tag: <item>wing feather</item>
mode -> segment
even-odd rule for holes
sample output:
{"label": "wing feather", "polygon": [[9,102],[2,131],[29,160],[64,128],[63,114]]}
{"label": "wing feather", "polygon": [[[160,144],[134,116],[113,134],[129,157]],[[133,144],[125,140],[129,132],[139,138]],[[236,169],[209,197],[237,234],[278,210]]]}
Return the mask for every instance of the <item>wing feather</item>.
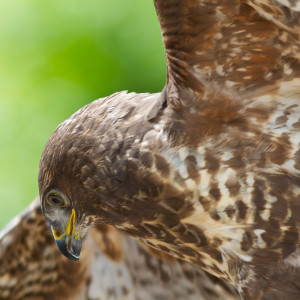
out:
{"label": "wing feather", "polygon": [[35,200],[31,206],[20,215],[15,218],[1,234],[0,245],[0,300],[9,299],[19,300],[32,299],[53,299],[54,294],[56,299],[72,299],[81,289],[83,285],[87,270],[87,259],[86,257],[77,264],[75,264],[62,256],[57,249],[52,237],[45,223],[38,200]]}

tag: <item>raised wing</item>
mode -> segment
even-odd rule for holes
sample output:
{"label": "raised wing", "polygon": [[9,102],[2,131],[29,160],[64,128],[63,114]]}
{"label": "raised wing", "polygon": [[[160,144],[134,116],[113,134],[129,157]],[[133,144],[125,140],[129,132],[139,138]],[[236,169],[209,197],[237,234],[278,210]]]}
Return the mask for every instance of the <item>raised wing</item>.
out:
{"label": "raised wing", "polygon": [[0,300],[44,300],[63,299],[92,300],[109,299],[148,300],[157,299],[211,299],[215,300],[228,299],[239,299],[233,289],[216,279],[187,263],[177,261],[159,252],[154,252],[141,246],[133,239],[123,235],[113,228],[105,225],[98,226],[86,240],[82,255],[78,262],[70,261],[59,252],[47,227],[38,201],[34,201],[30,207],[23,213],[15,218],[0,234]]}
{"label": "raised wing", "polygon": [[161,27],[165,49],[167,64],[167,97],[169,102],[189,107],[194,106],[203,111],[212,118],[223,118],[221,114],[227,113],[227,120],[234,117],[233,112],[240,109],[239,105],[249,96],[254,97],[265,95],[266,90],[275,92],[279,82],[288,78],[295,72],[299,75],[298,67],[294,69],[291,61],[300,59],[299,1],[250,0],[246,1],[234,0],[172,0],[166,1],[154,0]]}

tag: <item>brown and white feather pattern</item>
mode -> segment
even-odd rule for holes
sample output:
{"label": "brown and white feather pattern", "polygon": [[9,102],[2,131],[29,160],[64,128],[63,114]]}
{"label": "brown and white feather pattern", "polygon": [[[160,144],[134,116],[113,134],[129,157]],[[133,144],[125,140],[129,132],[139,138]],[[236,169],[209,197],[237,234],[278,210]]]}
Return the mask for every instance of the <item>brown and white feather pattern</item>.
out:
{"label": "brown and white feather pattern", "polygon": [[58,300],[62,299],[67,300],[132,300],[175,299],[206,300],[239,299],[233,288],[226,284],[187,263],[178,261],[160,252],[154,252],[141,246],[133,239],[119,232],[111,226],[102,225],[91,230],[91,234],[87,237],[81,259],[77,262],[70,261],[60,254],[51,236],[41,212],[39,201],[34,201],[30,207],[23,213],[15,218],[0,234],[0,300]]}
{"label": "brown and white feather pattern", "polygon": [[245,299],[300,299],[299,281],[300,185],[300,22],[299,1],[251,0],[154,0],[160,24],[165,48],[168,74],[165,90],[160,94],[138,94],[121,92],[94,102],[80,110],[59,126],[48,141],[41,159],[39,183],[42,202],[49,189],[54,188],[62,192],[80,216],[85,215],[78,223],[84,223],[89,216],[91,223],[104,222],[125,231],[151,247],[192,263],[236,286]]}

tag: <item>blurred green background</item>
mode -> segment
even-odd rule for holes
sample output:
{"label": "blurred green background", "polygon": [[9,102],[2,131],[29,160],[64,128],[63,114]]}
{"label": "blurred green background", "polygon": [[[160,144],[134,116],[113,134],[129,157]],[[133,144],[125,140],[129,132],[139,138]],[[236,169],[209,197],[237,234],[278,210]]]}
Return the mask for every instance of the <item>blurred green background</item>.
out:
{"label": "blurred green background", "polygon": [[157,92],[162,90],[165,80],[165,62],[159,27],[152,0],[89,0],[85,1],[73,0],[1,0],[0,7],[0,212],[0,229],[4,226],[11,218],[23,210],[38,194],[37,181],[39,158],[45,143],[56,126],[79,108],[93,100],[121,90],[141,92]]}

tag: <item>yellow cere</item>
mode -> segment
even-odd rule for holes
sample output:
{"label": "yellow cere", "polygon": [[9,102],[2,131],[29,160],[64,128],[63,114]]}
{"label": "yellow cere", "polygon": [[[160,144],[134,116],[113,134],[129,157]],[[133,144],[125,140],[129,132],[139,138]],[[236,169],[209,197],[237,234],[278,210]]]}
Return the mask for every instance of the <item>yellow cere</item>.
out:
{"label": "yellow cere", "polygon": [[73,235],[74,235],[75,225],[75,212],[73,208],[69,219],[69,220],[68,224],[66,228],[65,234],[68,235],[71,233],[71,230]]}

